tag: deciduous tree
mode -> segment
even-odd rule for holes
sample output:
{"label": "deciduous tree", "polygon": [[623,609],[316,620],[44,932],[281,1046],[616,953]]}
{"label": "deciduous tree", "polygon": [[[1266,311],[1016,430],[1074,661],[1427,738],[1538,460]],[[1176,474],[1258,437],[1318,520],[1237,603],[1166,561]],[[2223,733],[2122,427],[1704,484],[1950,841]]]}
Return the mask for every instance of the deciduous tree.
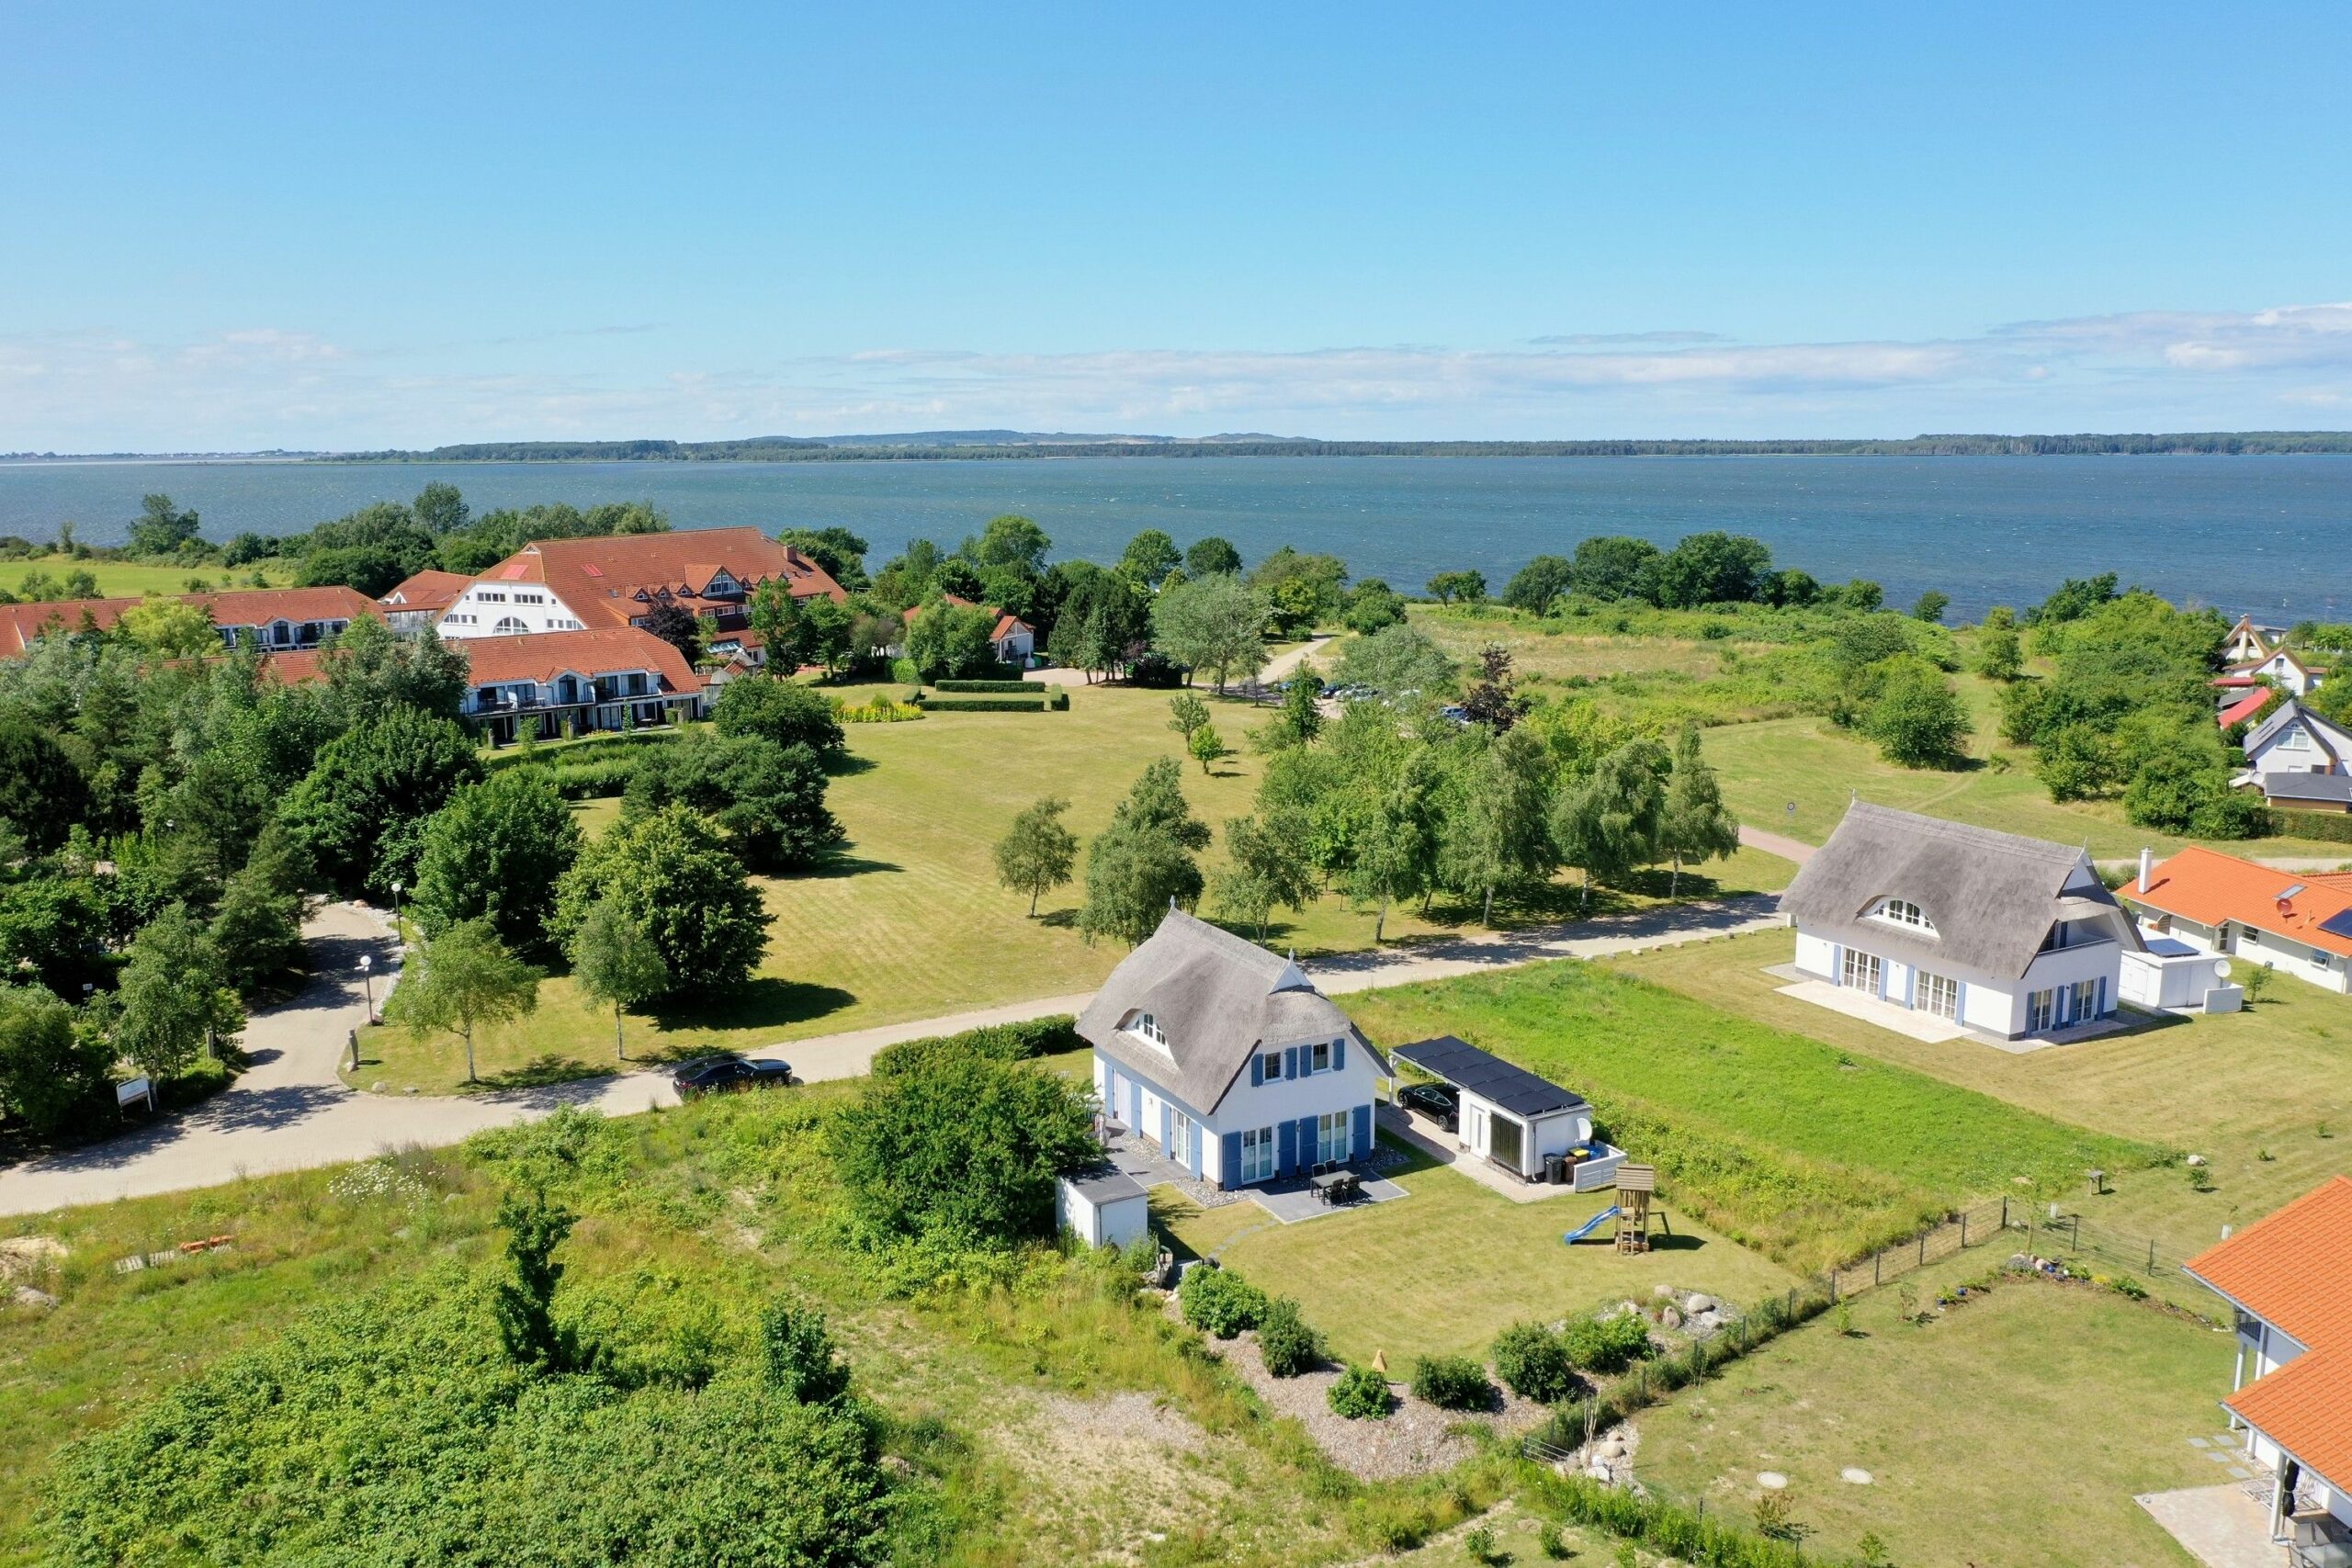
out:
{"label": "deciduous tree", "polygon": [[1547,615],[1556,602],[1572,592],[1574,570],[1569,560],[1557,555],[1537,555],[1511,577],[1504,591],[1501,602],[1508,607],[1540,616]]}
{"label": "deciduous tree", "polygon": [[721,736],[752,735],[776,747],[806,746],[820,753],[838,753],[845,749],[844,732],[831,701],[818,690],[771,674],[748,677],[729,682],[713,707],[714,727]]}
{"label": "deciduous tree", "polygon": [[549,944],[545,926],[554,908],[556,883],[576,859],[582,838],[568,805],[538,768],[510,767],[476,784],[461,786],[424,825],[413,900],[409,906],[428,939],[463,921],[485,918],[507,946],[527,953]]}
{"label": "deciduous tree", "polygon": [[688,807],[673,805],[647,816],[624,820],[588,844],[560,886],[554,932],[567,945],[598,900],[608,897],[650,935],[669,971],[666,997],[685,990],[722,992],[745,981],[761,960],[771,917],[712,822]]}
{"label": "deciduous tree", "polygon": [[1115,808],[1112,822],[1089,846],[1086,899],[1080,915],[1080,929],[1089,941],[1106,935],[1135,945],[1151,933],[1171,903],[1193,903],[1202,891],[1204,878],[1193,854],[1209,842],[1208,829],[1194,818],[1182,795],[1180,772],[1173,759],[1161,757],[1149,763],[1126,798]]}
{"label": "deciduous tree", "polygon": [[1218,690],[1223,691],[1231,674],[1253,675],[1263,660],[1265,634],[1271,614],[1263,596],[1229,574],[1188,580],[1159,593],[1150,604],[1149,620],[1155,647],[1181,663],[1215,677]]}
{"label": "deciduous tree", "polygon": [[1035,918],[1039,897],[1071,880],[1079,842],[1061,819],[1069,804],[1065,798],[1047,796],[1034,803],[1016,817],[1007,834],[995,845],[994,855],[1000,884],[1012,890],[1029,894],[1029,917]]}
{"label": "deciduous tree", "polygon": [[1659,857],[1666,795],[1665,780],[1671,761],[1657,741],[1637,739],[1606,753],[1589,776],[1561,791],[1553,813],[1553,835],[1564,862],[1584,873],[1580,903],[1588,908],[1592,882],[1613,880]]}
{"label": "deciduous tree", "polygon": [[456,1032],[464,1043],[468,1082],[476,1082],[476,1031],[535,1011],[542,973],[509,952],[488,919],[474,919],[451,926],[415,952],[384,1010],[388,1021],[403,1025],[420,1038],[439,1032]]}
{"label": "deciduous tree", "polygon": [[1276,905],[1297,912],[1306,909],[1317,896],[1317,877],[1309,852],[1310,825],[1301,812],[1281,811],[1263,817],[1237,818],[1225,823],[1227,863],[1212,883],[1212,898],[1223,919],[1256,926],[1260,941],[1263,941],[1272,910]]}
{"label": "deciduous tree", "polygon": [[1734,854],[1739,849],[1739,825],[1736,816],[1724,806],[1716,775],[1703,758],[1698,726],[1686,723],[1679,738],[1658,834],[1658,847],[1672,862],[1669,897],[1679,896],[1679,875],[1685,863],[1696,863]]}
{"label": "deciduous tree", "polygon": [[616,1060],[626,1060],[623,1018],[625,1011],[659,998],[670,988],[668,966],[650,932],[629,915],[623,905],[608,896],[594,902],[573,933],[566,950],[577,987],[591,1004],[611,1006],[614,1015]]}
{"label": "deciduous tree", "polygon": [[1508,894],[1543,880],[1558,862],[1547,819],[1552,766],[1543,742],[1524,730],[1513,729],[1498,737],[1485,748],[1473,767],[1458,814],[1450,823],[1443,855],[1452,885],[1482,899],[1482,923],[1491,927],[1493,904],[1498,893]]}

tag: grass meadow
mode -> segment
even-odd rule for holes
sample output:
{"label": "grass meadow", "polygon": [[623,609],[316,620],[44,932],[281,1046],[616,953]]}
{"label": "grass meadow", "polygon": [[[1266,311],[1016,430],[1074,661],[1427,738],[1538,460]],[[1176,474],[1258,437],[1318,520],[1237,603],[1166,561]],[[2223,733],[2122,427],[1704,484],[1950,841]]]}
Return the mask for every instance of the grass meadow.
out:
{"label": "grass meadow", "polygon": [[[1351,1013],[1374,1040],[1392,1044],[1450,1032],[1586,1095],[1612,1142],[1657,1167],[1678,1209],[1801,1271],[1818,1270],[1905,1235],[1963,1201],[2008,1193],[2054,1196],[2076,1189],[2087,1167],[2132,1172],[2164,1156],[2157,1145],[2083,1128],[1917,1070],[1753,1019],[1605,966],[1567,959],[1507,972],[1373,991],[1351,998]],[[1678,949],[1700,968],[1725,965],[1727,946],[1722,940]]]}
{"label": "grass meadow", "polygon": [[[833,1189],[822,1149],[824,1119],[858,1089],[845,1083],[713,1100],[594,1126],[594,1136],[520,1136],[13,1221],[9,1232],[50,1237],[68,1249],[61,1266],[35,1281],[60,1298],[53,1309],[0,1308],[0,1562],[35,1562],[43,1553],[34,1514],[55,1451],[75,1435],[117,1422],[151,1396],[262,1340],[296,1314],[395,1281],[446,1278],[477,1290],[504,1267],[494,1206],[507,1186],[542,1181],[583,1217],[560,1256],[568,1266],[558,1305],[602,1336],[647,1345],[678,1334],[741,1352],[766,1302],[787,1290],[820,1305],[885,1421],[885,1444],[926,1482],[902,1560],[968,1568],[1035,1562],[1314,1563],[1361,1559],[1397,1519],[1441,1527],[1496,1497],[1508,1467],[1479,1461],[1447,1482],[1362,1486],[1334,1472],[1292,1424],[1275,1421],[1167,1317],[1084,1264],[1041,1254],[1011,1282],[895,1298],[831,1236]],[[234,1247],[130,1274],[116,1273],[114,1259],[219,1234],[235,1237]]]}
{"label": "grass meadow", "polygon": [[2109,1173],[2107,1192],[2092,1197],[2078,1169],[2051,1195],[2103,1230],[2136,1241],[2154,1239],[2164,1269],[2148,1283],[2194,1311],[2216,1311],[2214,1297],[2168,1267],[2219,1239],[2223,1225],[2242,1226],[2352,1165],[2352,999],[2281,977],[2260,1002],[2239,1013],[2177,1020],[2062,1047],[2016,1055],[1962,1039],[1929,1044],[1777,993],[1781,981],[1763,971],[1792,957],[1793,937],[1786,931],[1764,931],[1700,945],[1607,960],[1606,967],[1873,1063],[1916,1073],[2096,1134],[2205,1156],[2211,1190],[2199,1190],[2180,1165],[2132,1169],[2093,1159]]}
{"label": "grass meadow", "polygon": [[[849,837],[840,854],[810,874],[759,880],[775,919],[766,963],[744,993],[709,1005],[627,1020],[630,1055],[660,1059],[714,1045],[740,1048],[1093,989],[1126,951],[1114,943],[1087,944],[1074,927],[1084,875],[1045,898],[1032,919],[1024,898],[997,885],[991,850],[1017,813],[1044,795],[1071,801],[1066,822],[1083,841],[1100,830],[1148,760],[1180,754],[1181,738],[1166,728],[1169,693],[1080,686],[1067,713],[947,713],[904,724],[848,726],[851,759],[829,795]],[[507,1086],[612,1070],[611,1015],[584,1008],[565,976],[545,985],[537,1013],[477,1041],[484,1077]],[[1185,792],[1216,838],[1201,861],[1212,878],[1222,863],[1225,822],[1250,812],[1263,760],[1246,747],[1246,732],[1268,721],[1268,711],[1209,696],[1215,725],[1233,752],[1205,772],[1185,758]],[[349,1080],[394,1091],[450,1092],[463,1084],[463,1049],[453,1036],[417,1042],[396,1031],[367,1032],[364,1066]],[[1374,916],[1329,893],[1301,915],[1279,910],[1265,940],[1306,957],[1372,947]],[[1682,880],[1685,897],[1781,887],[1792,869],[1777,857],[1748,850]],[[1385,935],[1392,944],[1476,928],[1477,906],[1441,897],[1427,919],[1410,909],[1392,910]],[[1576,919],[1577,892],[1564,875],[1546,897],[1497,913],[1499,923],[1527,925]],[[1663,870],[1635,877],[1628,889],[1596,891],[1594,915],[1655,905],[1668,892]],[[617,817],[617,801],[593,801],[578,809],[592,833]]]}
{"label": "grass meadow", "polygon": [[27,576],[37,571],[61,581],[70,571],[87,570],[96,578],[100,597],[142,596],[151,593],[175,594],[190,592],[190,580],[200,580],[213,589],[251,587],[250,577],[259,571],[267,586],[287,587],[293,578],[292,562],[270,559],[234,569],[223,567],[186,567],[98,559],[76,559],[54,554],[0,562],[0,587],[15,592]]}

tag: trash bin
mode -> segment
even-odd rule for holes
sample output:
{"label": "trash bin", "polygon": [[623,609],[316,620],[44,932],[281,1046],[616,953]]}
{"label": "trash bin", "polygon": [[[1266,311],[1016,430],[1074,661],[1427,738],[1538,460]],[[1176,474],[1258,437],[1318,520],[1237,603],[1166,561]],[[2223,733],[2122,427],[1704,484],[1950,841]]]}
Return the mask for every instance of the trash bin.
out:
{"label": "trash bin", "polygon": [[1561,1152],[1544,1156],[1544,1179],[1547,1184],[1557,1185],[1566,1184],[1568,1179],[1569,1166],[1566,1156]]}

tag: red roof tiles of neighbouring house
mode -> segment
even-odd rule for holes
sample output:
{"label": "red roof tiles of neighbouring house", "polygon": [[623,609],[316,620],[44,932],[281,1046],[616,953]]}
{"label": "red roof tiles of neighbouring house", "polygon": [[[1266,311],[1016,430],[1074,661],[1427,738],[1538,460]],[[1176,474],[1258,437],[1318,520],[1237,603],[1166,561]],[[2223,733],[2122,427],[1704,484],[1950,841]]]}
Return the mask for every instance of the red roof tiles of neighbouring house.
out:
{"label": "red roof tiles of neighbouring house", "polygon": [[476,685],[527,681],[547,683],[566,671],[587,677],[628,670],[650,670],[659,676],[663,691],[684,694],[701,691],[703,682],[675,646],[639,627],[622,626],[584,630],[454,640],[445,646],[461,649],[469,660],[469,681]]}
{"label": "red roof tiles of neighbouring house", "polygon": [[484,575],[496,581],[543,582],[584,622],[619,627],[646,614],[653,601],[667,596],[692,612],[741,609],[734,599],[701,597],[721,569],[748,590],[768,581],[782,581],[796,599],[822,595],[841,603],[847,595],[815,559],[748,526],[669,533],[535,541]]}
{"label": "red roof tiles of neighbouring house", "polygon": [[2304,1347],[2305,1353],[2246,1385],[2223,1403],[2229,1408],[2335,1486],[2352,1484],[2352,1179],[2340,1175],[2188,1261],[2185,1270]]}
{"label": "red roof tiles of neighbouring house", "polygon": [[390,608],[411,611],[445,609],[470,586],[476,579],[467,574],[429,569],[415,573],[382,596],[379,602]]}
{"label": "red roof tiles of neighbouring house", "polygon": [[[163,596],[206,609],[216,627],[266,626],[279,619],[294,624],[353,619],[376,611],[376,604],[352,589],[340,585],[307,588],[234,590]],[[86,623],[101,630],[111,629],[126,612],[146,602],[141,597],[111,598],[0,605],[0,658],[22,654],[35,639],[54,631],[75,632]]]}
{"label": "red roof tiles of neighbouring house", "polygon": [[2217,725],[2225,729],[2238,723],[2252,720],[2270,698],[2271,693],[2267,687],[2262,687],[2250,692],[2221,710],[2217,716]]}
{"label": "red roof tiles of neighbouring house", "polygon": [[2144,892],[2134,881],[2118,889],[2119,896],[2131,903],[2215,928],[2225,920],[2271,932],[2324,952],[2352,957],[2352,939],[2324,927],[2352,908],[2352,888],[2302,874],[2284,872],[2205,848],[2191,845],[2154,867]]}

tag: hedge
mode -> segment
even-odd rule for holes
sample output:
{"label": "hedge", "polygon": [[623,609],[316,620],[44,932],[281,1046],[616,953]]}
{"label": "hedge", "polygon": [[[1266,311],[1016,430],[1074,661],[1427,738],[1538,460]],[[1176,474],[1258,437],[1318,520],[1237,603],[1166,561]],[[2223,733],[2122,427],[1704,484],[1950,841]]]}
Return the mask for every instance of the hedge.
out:
{"label": "hedge", "polygon": [[676,743],[684,730],[673,725],[627,731],[605,731],[571,741],[541,740],[530,747],[514,745],[491,752],[483,758],[484,766],[491,771],[520,765],[564,766],[593,761],[601,761],[618,752],[633,752],[645,747]]}
{"label": "hedge", "polygon": [[1043,694],[1037,684],[1017,680],[956,680],[943,679],[933,683],[936,690],[944,693]]}
{"label": "hedge", "polygon": [[2329,813],[2273,807],[2273,814],[2279,834],[2340,843],[2352,843],[2352,813]]}
{"label": "hedge", "polygon": [[931,697],[926,698],[923,706],[929,712],[1013,712],[1040,713],[1047,711],[1047,701],[1042,697],[1028,699],[1011,697]]}
{"label": "hedge", "polygon": [[988,1026],[952,1035],[925,1037],[885,1045],[876,1053],[869,1070],[874,1077],[888,1077],[904,1074],[919,1061],[938,1054],[970,1052],[1011,1062],[1078,1049],[1083,1044],[1075,1029],[1075,1016],[1064,1014],[1011,1023]]}
{"label": "hedge", "polygon": [[574,763],[557,764],[547,769],[547,777],[560,798],[571,801],[621,795],[638,771],[639,760],[632,757],[608,757]]}

